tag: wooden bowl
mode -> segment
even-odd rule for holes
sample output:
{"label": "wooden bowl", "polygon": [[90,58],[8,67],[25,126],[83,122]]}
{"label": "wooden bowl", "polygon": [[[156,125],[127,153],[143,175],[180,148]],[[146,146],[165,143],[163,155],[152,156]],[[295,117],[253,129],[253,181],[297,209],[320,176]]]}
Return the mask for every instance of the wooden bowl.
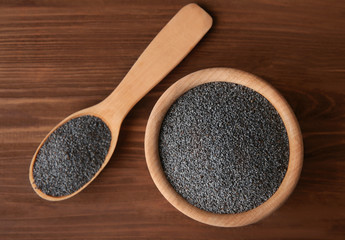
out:
{"label": "wooden bowl", "polygon": [[[269,84],[261,79],[251,74],[238,70],[226,68],[211,68],[209,69],[201,70],[188,75],[178,81],[169,88],[159,99],[151,112],[146,129],[145,140],[145,153],[148,169],[155,184],[164,197],[176,208],[183,213],[193,219],[206,224],[223,227],[233,227],[242,226],[254,223],[269,215],[280,206],[288,197],[292,192],[298,182],[303,162],[303,143],[299,125],[293,112],[288,104],[281,94]],[[289,141],[289,162],[287,171],[283,180],[279,188],[267,201],[255,208],[245,212],[234,214],[217,214],[202,210],[192,205],[176,192],[168,181],[163,171],[160,159],[158,141],[160,132],[161,124],[168,110],[175,101],[183,94],[190,89],[202,84],[216,81],[240,84],[252,89],[264,96],[275,108],[279,114],[285,125]]]}

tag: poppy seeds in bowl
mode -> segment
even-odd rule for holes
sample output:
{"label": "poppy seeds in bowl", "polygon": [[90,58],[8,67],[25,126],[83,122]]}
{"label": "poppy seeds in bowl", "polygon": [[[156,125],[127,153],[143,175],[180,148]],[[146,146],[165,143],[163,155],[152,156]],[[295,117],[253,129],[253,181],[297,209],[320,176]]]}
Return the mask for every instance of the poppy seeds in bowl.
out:
{"label": "poppy seeds in bowl", "polygon": [[33,168],[33,178],[37,188],[47,195],[56,197],[69,195],[78,190],[91,180],[101,167],[107,155],[111,141],[111,133],[109,128],[100,118],[90,115],[86,115],[77,118],[73,118],[59,127],[52,133],[49,136],[38,151]]}
{"label": "poppy seeds in bowl", "polygon": [[169,109],[161,125],[159,140],[159,153],[163,170],[167,179],[175,190],[179,194],[189,203],[203,210],[214,213],[225,214],[241,213],[257,207],[269,199],[277,190],[282,182],[288,167],[289,159],[289,142],[284,123],[276,110],[268,100],[256,91],[241,85],[227,82],[210,82],[191,89],[177,99]]}

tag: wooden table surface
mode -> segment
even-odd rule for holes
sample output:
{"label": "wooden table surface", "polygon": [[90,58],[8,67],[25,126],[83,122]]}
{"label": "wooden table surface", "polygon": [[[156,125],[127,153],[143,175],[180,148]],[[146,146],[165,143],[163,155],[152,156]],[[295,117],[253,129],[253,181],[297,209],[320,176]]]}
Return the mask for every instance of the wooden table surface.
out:
{"label": "wooden table surface", "polygon": [[[97,103],[106,97],[119,83],[136,59],[163,26],[187,1],[162,0],[137,1],[34,1],[12,1],[0,0],[0,239],[345,239],[345,2],[316,0],[284,1],[266,0],[216,1],[204,0],[197,2],[214,17],[214,26],[208,34],[183,62],[133,108],[123,123],[115,153],[106,168],[88,188],[73,198],[59,202],[49,202],[39,198],[30,187],[28,171],[31,158],[40,142],[52,127],[69,114]],[[300,182],[292,195],[285,204],[272,215],[256,224],[240,228],[220,228],[204,225],[188,218],[171,206],[161,195],[151,180],[144,157],[144,142],[145,127],[151,110],[158,98],[171,84],[191,72],[210,67],[233,67],[253,73],[267,80],[283,94],[291,105],[301,125],[305,147],[305,160]]]}

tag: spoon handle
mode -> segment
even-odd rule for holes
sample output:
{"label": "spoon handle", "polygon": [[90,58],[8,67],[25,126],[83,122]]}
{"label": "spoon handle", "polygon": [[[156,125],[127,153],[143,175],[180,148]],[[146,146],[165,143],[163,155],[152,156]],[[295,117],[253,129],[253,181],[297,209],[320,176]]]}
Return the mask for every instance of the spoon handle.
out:
{"label": "spoon handle", "polygon": [[174,16],[158,34],[144,51],[121,82],[113,92],[101,103],[106,115],[113,120],[121,115],[123,119],[136,103],[143,97],[168,74],[171,70],[175,68],[194,47],[208,31],[212,24],[212,17],[197,5],[192,3],[185,6]]}

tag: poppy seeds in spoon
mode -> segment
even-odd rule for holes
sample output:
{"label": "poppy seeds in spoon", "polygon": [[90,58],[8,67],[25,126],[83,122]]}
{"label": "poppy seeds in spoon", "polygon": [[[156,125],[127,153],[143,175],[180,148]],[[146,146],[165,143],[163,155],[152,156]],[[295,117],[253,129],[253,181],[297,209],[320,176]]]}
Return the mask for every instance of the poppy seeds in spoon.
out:
{"label": "poppy seeds in spoon", "polygon": [[211,82],[194,87],[178,98],[172,105],[166,114],[161,126],[159,138],[159,151],[162,167],[167,179],[175,190],[179,194],[189,203],[203,210],[214,213],[225,214],[241,213],[257,207],[269,199],[277,190],[282,182],[288,167],[289,159],[289,142],[285,126],[279,114],[270,102],[259,93],[242,85],[225,82]]}
{"label": "poppy seeds in spoon", "polygon": [[33,178],[37,188],[47,195],[56,197],[69,195],[78,190],[91,180],[94,175],[99,171],[105,159],[109,149],[111,140],[111,133],[109,128],[100,118],[90,115],[87,115],[72,119],[60,126],[52,133],[48,137],[41,147],[37,155],[33,168]]}

